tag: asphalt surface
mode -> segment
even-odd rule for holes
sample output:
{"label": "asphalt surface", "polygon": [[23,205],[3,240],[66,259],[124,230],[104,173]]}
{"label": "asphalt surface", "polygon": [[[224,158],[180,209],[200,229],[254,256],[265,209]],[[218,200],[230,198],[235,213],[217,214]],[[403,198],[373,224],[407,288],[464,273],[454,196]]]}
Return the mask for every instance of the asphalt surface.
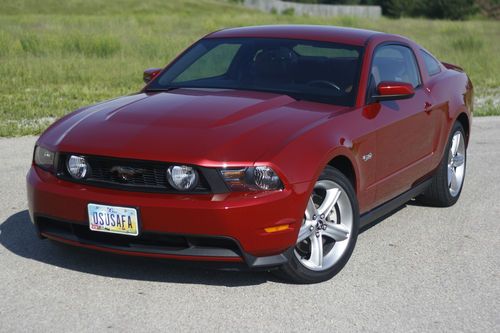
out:
{"label": "asphalt surface", "polygon": [[124,257],[57,245],[49,241],[36,238],[26,210],[25,175],[28,171],[35,137],[0,139],[0,332],[29,331],[172,331],[255,331],[259,332],[290,331],[387,331],[410,332],[435,331],[500,332],[500,117],[474,118],[465,186],[458,204],[451,208],[428,208],[410,203],[388,218],[361,234],[352,258],[341,273],[328,282],[315,285],[293,285],[284,283],[265,272],[240,272],[211,270],[194,266],[179,266],[163,261]]}

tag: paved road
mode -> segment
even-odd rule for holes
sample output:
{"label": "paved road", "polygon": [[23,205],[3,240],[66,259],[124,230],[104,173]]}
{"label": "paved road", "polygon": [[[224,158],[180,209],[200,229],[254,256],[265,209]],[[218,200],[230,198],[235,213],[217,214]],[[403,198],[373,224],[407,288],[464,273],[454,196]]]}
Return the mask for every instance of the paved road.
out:
{"label": "paved road", "polygon": [[316,329],[321,332],[342,331],[463,331],[486,332],[500,332],[500,117],[475,119],[465,187],[458,205],[452,208],[440,209],[408,205],[390,217],[360,235],[357,247],[349,263],[336,278],[318,285],[301,286],[282,283],[268,273],[227,272],[172,265],[164,262],[122,257],[57,245],[36,239],[26,209],[24,176],[28,168],[35,138],[29,137],[0,140],[0,331],[122,331],[140,330],[187,331],[302,331]]}

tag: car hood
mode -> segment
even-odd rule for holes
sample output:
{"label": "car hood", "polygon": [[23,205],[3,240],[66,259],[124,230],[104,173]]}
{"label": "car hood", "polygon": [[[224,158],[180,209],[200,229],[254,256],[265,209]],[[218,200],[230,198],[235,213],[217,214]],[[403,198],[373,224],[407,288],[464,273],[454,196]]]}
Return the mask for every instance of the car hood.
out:
{"label": "car hood", "polygon": [[39,139],[39,143],[47,147],[58,151],[149,160],[189,163],[209,166],[227,163],[231,165],[254,163],[263,153],[276,150],[301,133],[322,122],[336,111],[340,111],[342,107],[296,100],[286,95],[246,91],[203,89],[178,89],[173,91],[147,94],[143,93],[118,98],[79,110],[64,117],[51,126]]}

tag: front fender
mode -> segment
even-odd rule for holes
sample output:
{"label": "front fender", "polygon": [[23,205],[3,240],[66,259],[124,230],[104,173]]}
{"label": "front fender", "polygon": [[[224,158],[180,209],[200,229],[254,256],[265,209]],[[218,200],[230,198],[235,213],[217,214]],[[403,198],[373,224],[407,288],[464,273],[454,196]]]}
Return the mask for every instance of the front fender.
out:
{"label": "front fender", "polygon": [[314,184],[324,169],[334,158],[342,156],[348,159],[352,166],[355,176],[355,182],[354,186],[360,202],[360,208],[364,208],[372,199],[374,191],[366,190],[375,180],[375,161],[363,162],[362,157],[370,153],[375,154],[376,138],[372,124],[361,116],[361,110],[353,109],[330,117],[291,140],[277,152],[269,152],[260,158],[257,164],[269,164],[276,167],[279,174],[290,184],[294,184],[307,182],[311,192]]}

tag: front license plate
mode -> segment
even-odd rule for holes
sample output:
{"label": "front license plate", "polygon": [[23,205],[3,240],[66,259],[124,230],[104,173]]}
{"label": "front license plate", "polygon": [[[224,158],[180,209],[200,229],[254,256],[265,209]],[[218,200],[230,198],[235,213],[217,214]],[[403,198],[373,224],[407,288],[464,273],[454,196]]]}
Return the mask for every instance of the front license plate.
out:
{"label": "front license plate", "polygon": [[94,231],[128,235],[133,236],[137,236],[139,233],[138,218],[137,210],[133,208],[93,204],[88,204],[88,213],[90,230]]}

